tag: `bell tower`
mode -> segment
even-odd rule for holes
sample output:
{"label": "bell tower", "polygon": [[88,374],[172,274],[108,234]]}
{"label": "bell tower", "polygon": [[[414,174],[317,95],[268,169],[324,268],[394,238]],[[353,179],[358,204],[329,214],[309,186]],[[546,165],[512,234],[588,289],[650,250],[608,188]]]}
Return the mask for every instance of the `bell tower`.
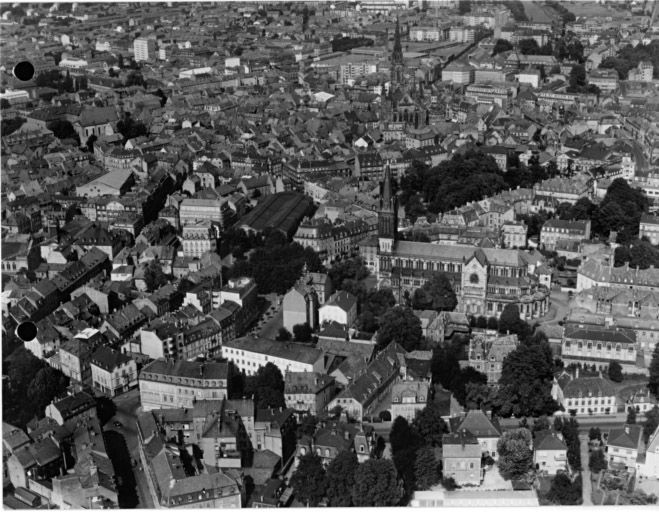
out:
{"label": "bell tower", "polygon": [[391,173],[389,166],[387,165],[384,176],[384,180],[381,185],[380,203],[380,207],[378,215],[378,251],[380,255],[380,269],[386,271],[391,271],[391,263],[390,256],[393,252],[396,239],[398,224],[398,217],[396,197],[393,192]]}
{"label": "bell tower", "polygon": [[396,23],[393,48],[391,56],[391,90],[394,91],[398,87],[402,86],[404,82],[404,63],[402,47],[400,39],[400,30],[399,21],[397,17]]}

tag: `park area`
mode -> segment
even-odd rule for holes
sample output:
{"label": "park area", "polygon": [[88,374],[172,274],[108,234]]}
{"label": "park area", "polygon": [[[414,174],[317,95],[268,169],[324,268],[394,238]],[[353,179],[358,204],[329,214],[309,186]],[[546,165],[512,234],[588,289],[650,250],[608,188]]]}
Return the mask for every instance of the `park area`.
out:
{"label": "park area", "polygon": [[572,1],[568,2],[561,2],[562,5],[578,17],[582,16],[589,17],[600,17],[600,16],[616,18],[623,18],[629,14],[628,11],[619,11],[607,6],[599,4],[593,1],[583,2],[585,1]]}

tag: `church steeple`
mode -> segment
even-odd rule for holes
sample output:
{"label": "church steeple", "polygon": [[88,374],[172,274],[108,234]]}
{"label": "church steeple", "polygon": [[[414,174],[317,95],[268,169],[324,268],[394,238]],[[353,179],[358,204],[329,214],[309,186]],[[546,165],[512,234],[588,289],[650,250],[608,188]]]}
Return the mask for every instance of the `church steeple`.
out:
{"label": "church steeple", "polygon": [[[381,183],[380,206],[378,217],[378,239],[379,253],[382,255],[391,254],[393,250],[396,238],[398,224],[397,207],[396,197],[393,191],[391,172],[388,164],[385,170],[383,183]],[[389,258],[384,257],[381,261],[382,270],[389,270],[390,264]]]}
{"label": "church steeple", "polygon": [[399,21],[397,17],[394,39],[393,49],[391,57],[391,89],[394,90],[399,86],[403,85],[404,77],[404,63],[402,47],[400,39],[400,30]]}

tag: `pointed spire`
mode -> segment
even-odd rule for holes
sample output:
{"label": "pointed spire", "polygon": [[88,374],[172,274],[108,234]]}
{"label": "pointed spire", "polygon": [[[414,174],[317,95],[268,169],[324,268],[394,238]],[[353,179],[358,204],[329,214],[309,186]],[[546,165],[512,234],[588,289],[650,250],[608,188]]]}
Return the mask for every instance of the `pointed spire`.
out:
{"label": "pointed spire", "polygon": [[392,199],[393,195],[393,191],[392,187],[391,178],[390,166],[388,164],[385,169],[382,196],[382,203],[385,205],[389,205]]}

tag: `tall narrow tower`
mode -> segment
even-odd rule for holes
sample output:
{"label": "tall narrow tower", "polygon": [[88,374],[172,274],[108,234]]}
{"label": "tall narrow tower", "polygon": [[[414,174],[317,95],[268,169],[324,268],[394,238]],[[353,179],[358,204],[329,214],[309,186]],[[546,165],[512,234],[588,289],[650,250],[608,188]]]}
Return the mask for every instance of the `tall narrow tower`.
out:
{"label": "tall narrow tower", "polygon": [[403,85],[404,79],[404,64],[402,47],[400,39],[400,30],[399,21],[397,17],[396,23],[393,48],[391,58],[391,84],[392,90],[399,86]]}
{"label": "tall narrow tower", "polygon": [[398,223],[397,201],[393,191],[391,172],[389,166],[387,165],[384,176],[384,180],[381,185],[380,203],[380,207],[378,215],[378,245],[380,256],[380,270],[391,271],[391,261],[390,256],[393,251],[396,238]]}

